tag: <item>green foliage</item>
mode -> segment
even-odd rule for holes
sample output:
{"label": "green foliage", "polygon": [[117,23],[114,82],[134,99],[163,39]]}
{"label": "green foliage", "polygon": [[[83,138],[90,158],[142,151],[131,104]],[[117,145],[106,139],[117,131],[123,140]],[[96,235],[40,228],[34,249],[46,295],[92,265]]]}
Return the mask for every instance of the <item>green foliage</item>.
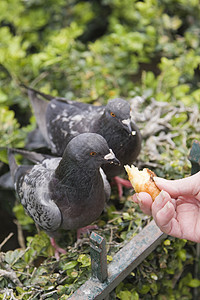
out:
{"label": "green foliage", "polygon": [[[116,294],[119,299],[139,299],[139,295],[143,299],[166,299],[166,294],[168,299],[192,299],[192,295],[190,293],[190,287],[199,287],[199,279],[193,279],[191,273],[188,273],[179,280],[184,268],[189,264],[193,264],[194,260],[192,252],[192,243],[188,243],[187,259],[186,256],[186,250],[182,248],[184,247],[187,241],[170,238],[163,242],[161,246],[157,247],[154,253],[150,254],[148,258],[138,267],[136,272],[132,273],[129,277],[116,288]],[[157,270],[159,265],[159,271]]]}
{"label": "green foliage", "polygon": [[[14,113],[13,111],[8,109],[8,107],[0,107],[0,115],[1,115],[0,119],[1,137],[1,145],[4,146],[12,145],[12,142],[17,140],[20,138],[19,129],[19,124],[15,118]],[[23,137],[21,139],[23,142]]]}
{"label": "green foliage", "polygon": [[[199,20],[198,16],[199,8],[198,4],[193,3],[187,4],[182,1],[168,1],[161,2],[153,0],[139,1],[102,1],[102,5],[109,11],[107,19],[109,25],[105,34],[92,43],[83,44],[80,40],[89,23],[95,20],[94,10],[95,4],[83,2],[76,4],[74,0],[67,4],[61,0],[55,6],[55,1],[22,2],[18,0],[10,5],[3,0],[0,5],[1,11],[5,12],[1,17],[5,25],[0,29],[1,41],[0,53],[2,68],[2,92],[5,99],[14,101],[22,92],[15,86],[21,81],[29,83],[33,80],[41,86],[44,91],[70,96],[72,98],[79,97],[84,101],[100,100],[104,101],[111,97],[121,94],[126,97],[139,92],[143,95],[149,87],[141,84],[141,74],[146,68],[160,74],[155,83],[149,82],[155,86],[150,95],[170,102],[174,90],[178,84],[186,84],[192,92],[199,89],[195,74],[200,59],[199,46]],[[14,82],[9,82],[11,77]],[[171,10],[168,14],[169,6]]]}
{"label": "green foliage", "polygon": [[22,205],[23,204],[16,204],[13,209],[13,211],[20,225],[22,225],[25,230],[30,230],[32,231],[33,229],[31,225],[32,224],[34,224],[34,222],[32,218],[26,214]]}
{"label": "green foliage", "polygon": [[[150,109],[159,112],[160,124],[155,117],[153,123],[158,124],[152,138],[148,132],[151,128],[151,117],[137,122],[144,135],[142,151],[139,160],[142,165],[151,163],[158,175],[168,178],[180,178],[190,174],[190,164],[187,158],[192,141],[200,138],[199,118],[200,98],[200,39],[199,0],[171,0],[123,0],[80,1],[50,0],[31,0],[27,1],[15,0],[1,0],[0,7],[0,146],[24,147],[27,135],[35,126],[35,120],[31,115],[31,110],[26,91],[20,86],[21,82],[35,87],[44,92],[67,97],[71,99],[103,105],[110,98],[122,96],[128,99],[139,95],[143,101],[136,112],[147,116]],[[19,249],[1,254],[1,269],[10,273],[0,278],[1,299],[65,299],[90,276],[90,262],[87,243],[78,248],[74,246],[75,234],[70,231],[60,242],[67,250],[67,255],[62,255],[59,263],[52,257],[53,251],[48,238],[42,231],[34,236],[35,229],[32,220],[25,214],[21,205],[16,205],[13,210],[18,222],[28,234],[25,250]],[[193,288],[199,288],[200,284],[199,279],[193,277],[191,267],[194,262],[195,247],[193,243],[172,238],[168,238],[124,281],[115,289],[114,298],[125,300],[152,299],[192,299]],[[105,211],[97,222],[100,232],[108,242],[108,262],[112,260],[113,254],[144,227],[150,218],[143,215],[136,205],[130,201],[132,192],[126,194],[120,201],[117,200],[114,188],[111,201]],[[6,151],[0,151],[0,161],[7,162]],[[133,100],[133,113],[135,103]],[[156,99],[156,105],[152,101]],[[154,149],[150,147],[153,143]]]}
{"label": "green foliage", "polygon": [[[26,126],[20,128],[20,125],[18,121],[15,117],[15,114],[13,110],[11,110],[6,106],[1,106],[0,104],[0,137],[1,147],[17,147],[21,148],[24,147],[27,135],[29,131],[34,129],[35,125],[33,122],[34,118],[30,119],[30,124]],[[1,149],[0,152],[0,160],[7,163],[8,162],[7,158],[6,151],[5,151]]]}

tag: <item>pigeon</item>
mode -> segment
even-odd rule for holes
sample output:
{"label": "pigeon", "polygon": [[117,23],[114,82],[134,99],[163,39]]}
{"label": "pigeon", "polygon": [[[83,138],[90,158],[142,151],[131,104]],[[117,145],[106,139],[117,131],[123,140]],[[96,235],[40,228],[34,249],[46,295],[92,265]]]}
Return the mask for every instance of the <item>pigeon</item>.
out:
{"label": "pigeon", "polygon": [[28,133],[27,138],[26,145],[26,149],[30,150],[35,149],[39,150],[41,152],[42,148],[43,149],[45,150],[47,147],[48,149],[48,145],[41,132],[37,126],[35,129]]}
{"label": "pigeon", "polygon": [[[55,255],[58,260],[59,252],[64,253],[63,249],[57,246],[55,239],[60,228],[66,230],[78,229],[87,226],[98,218],[102,212],[106,201],[110,195],[110,185],[107,180],[106,176],[101,168],[102,164],[119,164],[119,161],[102,136],[94,133],[83,133],[73,138],[67,145],[62,157],[54,157],[24,150],[8,150],[8,156],[10,169],[16,191],[25,210],[33,219],[37,225],[46,232],[50,236],[51,242],[55,249]],[[26,158],[37,164],[31,165],[18,165],[15,159],[14,152],[20,153]]]}
{"label": "pigeon", "polygon": [[129,181],[121,179],[117,176],[124,172],[124,165],[133,163],[139,154],[141,149],[141,135],[138,127],[131,118],[130,104],[125,100],[120,98],[112,99],[108,102],[106,106],[97,106],[85,103],[65,99],[67,98],[53,97],[27,87],[29,96],[34,111],[39,128],[48,145],[53,153],[61,156],[68,142],[75,136],[84,132],[93,132],[102,135],[106,140],[109,146],[113,151],[120,162],[120,166],[112,165],[107,165],[101,166],[109,179],[114,178],[118,186],[119,194],[122,194],[121,184],[131,188]]}

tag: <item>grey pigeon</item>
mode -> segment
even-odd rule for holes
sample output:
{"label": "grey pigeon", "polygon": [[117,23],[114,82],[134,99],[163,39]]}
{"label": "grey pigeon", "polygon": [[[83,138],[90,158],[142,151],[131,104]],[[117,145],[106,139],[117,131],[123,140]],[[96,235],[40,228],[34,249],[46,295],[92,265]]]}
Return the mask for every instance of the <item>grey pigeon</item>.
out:
{"label": "grey pigeon", "polygon": [[68,144],[63,154],[62,158],[50,158],[42,154],[26,151],[21,151],[21,154],[27,158],[38,163],[34,165],[17,165],[14,155],[13,150],[8,150],[9,164],[16,191],[26,211],[40,227],[50,235],[52,244],[55,248],[57,257],[60,250],[55,243],[54,238],[59,229],[71,230],[80,228],[86,226],[94,221],[99,217],[103,210],[106,199],[110,196],[110,186],[105,175],[101,169],[102,164],[114,163],[119,164],[119,162],[103,137],[94,133],[85,133],[73,138]]}
{"label": "grey pigeon", "polygon": [[106,106],[96,106],[89,104],[68,100],[64,98],[54,97],[26,87],[33,107],[39,128],[50,147],[52,152],[61,156],[68,142],[75,136],[84,132],[93,132],[102,135],[106,140],[109,146],[113,151],[120,162],[120,166],[112,165],[107,165],[103,166],[104,171],[109,179],[118,175],[124,171],[124,164],[131,164],[136,160],[141,148],[141,135],[138,128],[131,118],[130,110],[130,106],[128,102],[120,98],[113,99],[108,102]]}
{"label": "grey pigeon", "polygon": [[48,148],[48,145],[46,141],[38,127],[36,127],[33,131],[29,132],[27,136],[26,146],[26,150],[27,149],[31,150],[36,149],[41,151],[44,147],[44,149]]}

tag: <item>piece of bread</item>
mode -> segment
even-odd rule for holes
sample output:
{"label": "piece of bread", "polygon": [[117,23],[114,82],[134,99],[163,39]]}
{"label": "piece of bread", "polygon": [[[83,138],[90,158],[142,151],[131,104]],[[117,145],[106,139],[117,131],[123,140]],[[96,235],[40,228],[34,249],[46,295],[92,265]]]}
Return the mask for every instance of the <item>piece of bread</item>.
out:
{"label": "piece of bread", "polygon": [[161,191],[160,190],[156,185],[153,178],[154,177],[157,175],[154,172],[147,168],[145,168],[141,171],[137,170],[139,169],[133,165],[131,167],[128,165],[126,165],[124,166],[127,173],[130,181],[136,193],[142,192],[146,192],[150,194],[152,198],[153,202],[154,201]]}

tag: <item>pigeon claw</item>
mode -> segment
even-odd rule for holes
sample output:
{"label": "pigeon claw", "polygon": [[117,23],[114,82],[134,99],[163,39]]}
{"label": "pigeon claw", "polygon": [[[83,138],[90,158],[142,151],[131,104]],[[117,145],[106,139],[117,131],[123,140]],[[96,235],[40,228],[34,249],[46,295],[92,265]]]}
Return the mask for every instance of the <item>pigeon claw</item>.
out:
{"label": "pigeon claw", "polygon": [[60,252],[61,254],[65,254],[67,253],[65,249],[62,248],[57,245],[54,238],[50,238],[50,241],[52,246],[55,250],[55,254],[54,255],[57,261],[61,260],[60,259]]}
{"label": "pigeon claw", "polygon": [[123,194],[123,188],[122,188],[123,186],[127,188],[132,188],[132,186],[129,180],[124,179],[117,176],[116,175],[113,179],[115,183],[117,186],[119,198],[121,198]]}
{"label": "pigeon claw", "polygon": [[80,227],[77,231],[77,240],[79,240],[82,234],[83,235],[85,233],[89,234],[91,230],[96,229],[98,229],[98,226],[96,225],[88,225],[88,226],[81,228]]}

